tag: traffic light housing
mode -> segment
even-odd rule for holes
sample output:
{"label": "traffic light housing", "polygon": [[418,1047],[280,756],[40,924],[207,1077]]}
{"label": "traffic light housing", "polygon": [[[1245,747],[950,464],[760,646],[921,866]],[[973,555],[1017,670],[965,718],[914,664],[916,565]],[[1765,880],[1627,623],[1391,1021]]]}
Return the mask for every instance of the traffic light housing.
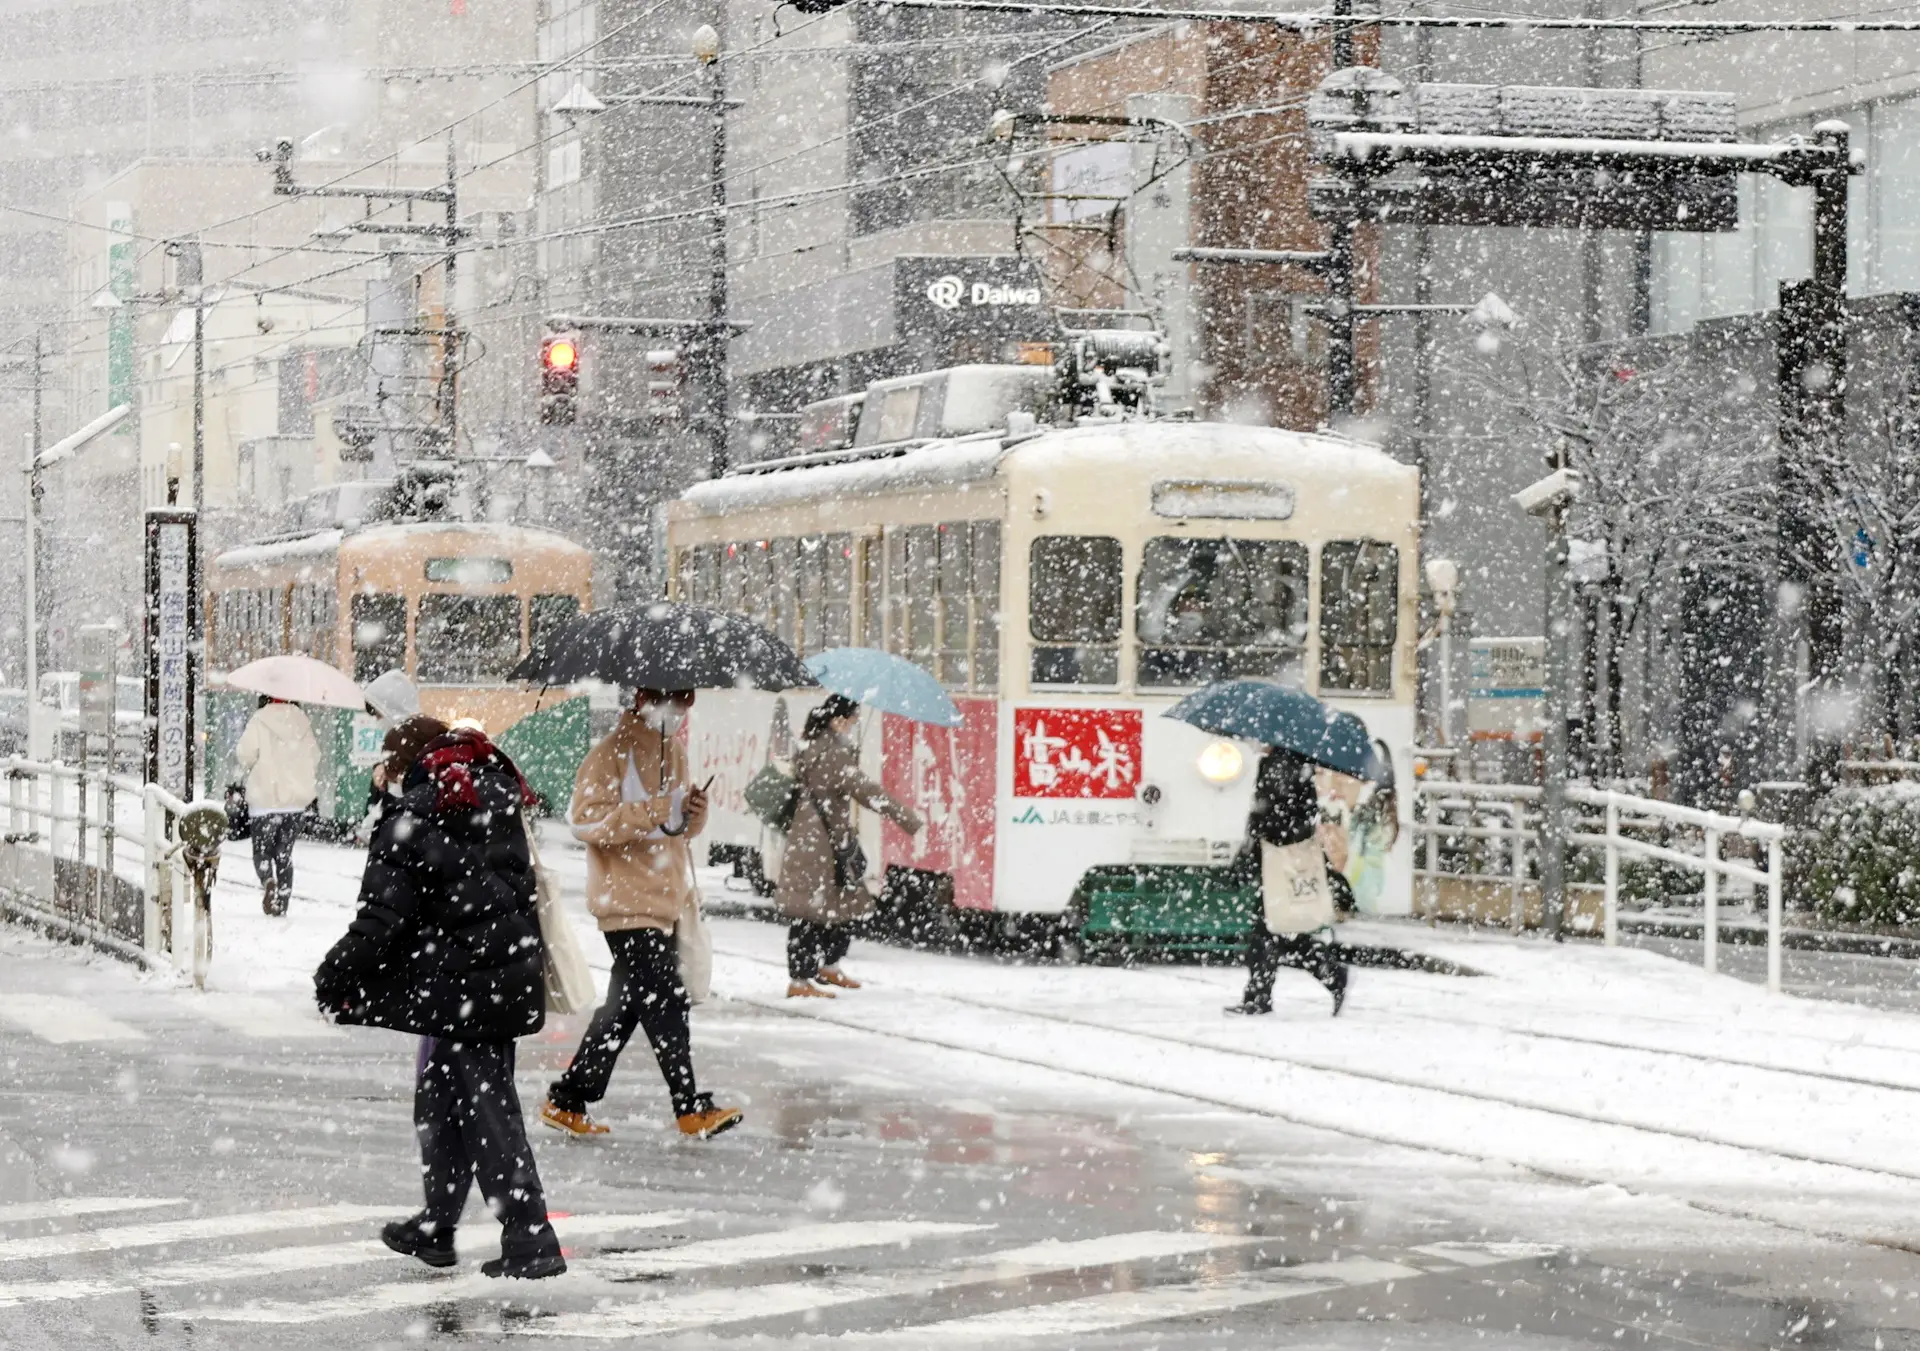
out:
{"label": "traffic light housing", "polygon": [[573,423],[581,357],[579,335],[575,330],[548,333],[543,340],[540,355],[541,381],[540,422],[547,425],[564,425]]}
{"label": "traffic light housing", "polygon": [[653,349],[646,352],[646,412],[652,418],[668,420],[681,418],[685,410],[685,368],[682,355],[678,349]]}

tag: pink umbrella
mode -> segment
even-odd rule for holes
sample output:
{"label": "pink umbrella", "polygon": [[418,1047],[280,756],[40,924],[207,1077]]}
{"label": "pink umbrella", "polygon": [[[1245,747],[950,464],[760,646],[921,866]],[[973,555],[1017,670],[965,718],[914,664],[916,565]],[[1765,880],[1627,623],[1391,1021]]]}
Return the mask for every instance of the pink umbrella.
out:
{"label": "pink umbrella", "polygon": [[366,706],[365,696],[358,686],[337,668],[307,656],[291,654],[268,657],[253,661],[229,673],[224,683],[232,688],[254,692],[290,702],[360,710]]}

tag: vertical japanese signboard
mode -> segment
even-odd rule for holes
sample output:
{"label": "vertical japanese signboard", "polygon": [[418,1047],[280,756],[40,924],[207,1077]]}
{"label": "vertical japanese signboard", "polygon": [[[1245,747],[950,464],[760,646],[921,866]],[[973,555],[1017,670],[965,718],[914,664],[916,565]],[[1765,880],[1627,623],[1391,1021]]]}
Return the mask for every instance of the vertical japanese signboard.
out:
{"label": "vertical japanese signboard", "polygon": [[148,511],[146,518],[145,546],[147,671],[146,712],[148,721],[147,778],[184,801],[197,797],[194,713],[196,696],[194,650],[199,638],[199,605],[194,586],[197,539],[194,513],[176,511]]}

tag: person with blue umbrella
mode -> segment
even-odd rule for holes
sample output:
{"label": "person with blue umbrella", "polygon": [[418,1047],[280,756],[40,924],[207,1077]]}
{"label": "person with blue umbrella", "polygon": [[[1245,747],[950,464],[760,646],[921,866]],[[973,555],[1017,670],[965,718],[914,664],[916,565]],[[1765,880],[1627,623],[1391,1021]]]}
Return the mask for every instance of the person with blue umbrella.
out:
{"label": "person with blue umbrella", "polygon": [[1378,783],[1390,783],[1391,771],[1360,720],[1299,689],[1264,680],[1242,679],[1218,682],[1182,699],[1166,715],[1220,735],[1261,742],[1269,747],[1258,768],[1247,834],[1258,855],[1262,905],[1248,935],[1249,978],[1242,1001],[1226,1011],[1246,1015],[1270,1014],[1273,985],[1280,965],[1296,965],[1311,974],[1331,993],[1335,1017],[1343,1007],[1349,975],[1330,941],[1335,910],[1328,865],[1317,836],[1320,815],[1315,766]]}

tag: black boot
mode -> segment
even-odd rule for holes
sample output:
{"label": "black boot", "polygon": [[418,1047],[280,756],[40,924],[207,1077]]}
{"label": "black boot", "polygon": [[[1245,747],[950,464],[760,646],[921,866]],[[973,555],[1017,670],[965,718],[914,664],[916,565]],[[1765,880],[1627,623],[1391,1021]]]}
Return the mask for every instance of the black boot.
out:
{"label": "black boot", "polygon": [[399,1254],[414,1257],[430,1267],[443,1268],[454,1266],[457,1261],[453,1240],[454,1229],[431,1226],[422,1215],[407,1220],[391,1222],[383,1227],[380,1237],[387,1247]]}
{"label": "black boot", "polygon": [[560,1275],[568,1269],[557,1237],[550,1225],[543,1225],[540,1232],[529,1237],[523,1237],[520,1243],[510,1247],[503,1242],[501,1256],[483,1263],[481,1270],[486,1276],[522,1279],[541,1279]]}
{"label": "black boot", "polygon": [[1343,965],[1335,965],[1324,982],[1333,998],[1332,1016],[1338,1016],[1343,1006],[1348,980],[1348,969]]}

